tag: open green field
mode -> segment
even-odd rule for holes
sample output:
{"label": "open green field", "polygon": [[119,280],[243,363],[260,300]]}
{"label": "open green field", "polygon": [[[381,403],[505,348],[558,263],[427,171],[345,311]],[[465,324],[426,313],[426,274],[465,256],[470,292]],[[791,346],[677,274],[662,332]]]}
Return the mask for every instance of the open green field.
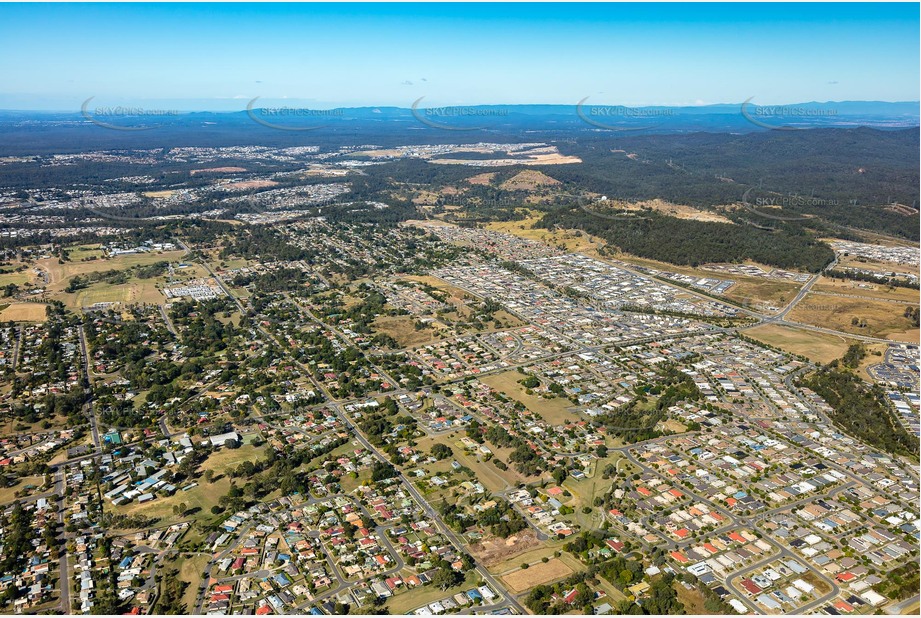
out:
{"label": "open green field", "polygon": [[90,306],[96,303],[109,302],[119,302],[125,304],[133,304],[137,303],[156,304],[165,300],[164,296],[157,286],[158,279],[142,279],[132,278],[126,283],[117,285],[106,283],[97,283],[71,294],[66,294],[62,297],[66,305],[74,309],[78,309]]}
{"label": "open green field", "polygon": [[93,272],[112,270],[123,270],[140,265],[148,265],[163,261],[180,261],[185,252],[178,250],[177,251],[145,253],[122,255],[112,258],[100,259],[85,262],[73,261],[58,263],[58,258],[48,258],[36,261],[36,265],[43,269],[49,274],[50,280],[48,286],[49,291],[63,291],[70,279],[76,275],[82,275]]}
{"label": "open green field", "polygon": [[[852,298],[809,293],[787,314],[790,320],[837,330],[849,333],[885,338],[901,341],[917,343],[919,330],[903,314],[908,305],[879,300]],[[865,321],[867,326],[863,327],[852,324],[854,318]]]}
{"label": "open green field", "polygon": [[67,253],[71,261],[77,261],[97,259],[101,259],[105,255],[100,245],[95,244],[93,245],[82,245],[70,248],[67,249]]}
{"label": "open green field", "polygon": [[774,324],[758,326],[742,331],[745,335],[784,350],[790,353],[804,356],[815,362],[826,363],[841,357],[847,350],[848,346],[856,341],[846,337],[810,331],[793,327]]}
{"label": "open green field", "polygon": [[39,488],[44,482],[44,478],[39,475],[33,475],[19,478],[14,486],[10,487],[0,487],[0,504],[6,504],[12,502],[17,499],[16,493],[24,490],[26,486],[31,485]]}
{"label": "open green field", "polygon": [[41,303],[28,303],[14,302],[5,307],[0,312],[0,321],[4,322],[11,321],[38,322],[44,322],[46,318],[46,305]]}
{"label": "open green field", "polygon": [[33,274],[28,270],[17,272],[4,272],[0,273],[0,287],[4,287],[11,284],[21,286],[32,281],[33,279]]}
{"label": "open green field", "polygon": [[483,383],[522,403],[530,410],[538,414],[548,423],[554,425],[559,425],[580,419],[579,414],[569,409],[574,406],[570,400],[562,397],[554,397],[549,399],[536,395],[529,395],[526,388],[518,382],[526,376],[515,370],[505,372],[479,378]]}

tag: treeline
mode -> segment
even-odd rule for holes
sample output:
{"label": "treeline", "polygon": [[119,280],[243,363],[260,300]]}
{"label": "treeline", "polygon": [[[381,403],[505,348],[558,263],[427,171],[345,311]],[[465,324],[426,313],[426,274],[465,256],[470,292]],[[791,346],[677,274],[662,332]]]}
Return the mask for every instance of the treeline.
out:
{"label": "treeline", "polygon": [[848,279],[873,283],[895,287],[900,287],[918,289],[920,284],[916,281],[912,281],[896,274],[890,275],[881,273],[877,274],[848,270],[833,269],[825,271],[825,275],[832,278]]}
{"label": "treeline", "polygon": [[285,267],[262,273],[255,273],[237,274],[230,282],[235,287],[245,287],[249,286],[263,294],[288,291],[296,292],[313,282],[313,278],[310,273],[298,268]]}
{"label": "treeline", "polygon": [[917,438],[909,433],[899,422],[885,400],[885,395],[877,385],[869,386],[853,373],[840,369],[838,361],[833,362],[800,381],[801,385],[808,387],[824,399],[832,408],[831,419],[846,431],[872,446],[894,454],[919,456],[919,443]]}
{"label": "treeline", "polygon": [[747,225],[679,219],[650,212],[644,212],[645,219],[612,219],[592,215],[577,207],[565,207],[548,213],[538,223],[539,227],[548,228],[578,229],[600,238],[622,251],[638,256],[681,265],[698,266],[705,263],[724,262],[737,263],[749,260],[781,268],[818,272],[834,259],[833,249],[794,226],[782,225],[771,231]]}

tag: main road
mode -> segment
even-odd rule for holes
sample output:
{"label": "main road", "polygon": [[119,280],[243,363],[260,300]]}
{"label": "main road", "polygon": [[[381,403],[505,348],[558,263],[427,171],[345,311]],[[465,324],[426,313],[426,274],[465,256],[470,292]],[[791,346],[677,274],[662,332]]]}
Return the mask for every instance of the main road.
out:
{"label": "main road", "polygon": [[[459,551],[464,551],[465,544],[450,527],[445,524],[435,509],[430,505],[416,488],[401,473],[399,477],[401,482],[412,497],[423,509],[427,515],[431,518],[442,533],[455,547]],[[515,609],[520,614],[528,613],[509,592],[483,567],[472,557],[476,565],[476,569],[482,579],[505,598],[508,605]],[[363,433],[352,421],[339,404],[333,403],[339,413],[345,421],[347,426],[353,433],[364,447],[374,454],[383,462],[390,461],[367,440]]]}
{"label": "main road", "polygon": [[77,329],[81,350],[82,368],[84,375],[87,391],[86,413],[89,419],[94,445],[97,452],[101,452],[102,448],[102,444],[99,436],[98,425],[92,401],[92,384],[90,371],[88,350],[84,328],[82,324]]}

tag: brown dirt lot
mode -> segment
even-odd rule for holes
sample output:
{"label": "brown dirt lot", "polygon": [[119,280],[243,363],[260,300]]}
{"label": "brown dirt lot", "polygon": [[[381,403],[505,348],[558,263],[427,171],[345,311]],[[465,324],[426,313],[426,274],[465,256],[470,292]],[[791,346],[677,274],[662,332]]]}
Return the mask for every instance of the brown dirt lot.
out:
{"label": "brown dirt lot", "polygon": [[740,278],[729,273],[717,273],[710,271],[709,276],[718,278],[731,279],[737,282],[724,294],[727,298],[736,302],[746,304],[768,304],[781,309],[794,298],[801,287],[799,283],[770,279],[752,278],[746,279]]}
{"label": "brown dirt lot", "polygon": [[195,175],[201,173],[232,173],[243,172],[248,171],[244,168],[240,167],[217,167],[215,168],[210,168],[191,170],[190,175]]}
{"label": "brown dirt lot", "polygon": [[279,184],[275,181],[269,180],[252,180],[250,181],[245,181],[230,183],[225,186],[225,188],[232,189],[241,189],[239,190],[264,188],[276,186]]}
{"label": "brown dirt lot", "polygon": [[566,577],[574,571],[559,559],[555,558],[545,563],[541,562],[531,566],[527,569],[521,569],[502,577],[503,582],[507,585],[513,594],[518,594],[541,584],[546,584]]}
{"label": "brown dirt lot", "polygon": [[505,539],[494,537],[484,539],[469,546],[472,554],[487,567],[495,565],[507,560],[514,556],[535,548],[541,545],[533,530],[529,529],[520,532]]}

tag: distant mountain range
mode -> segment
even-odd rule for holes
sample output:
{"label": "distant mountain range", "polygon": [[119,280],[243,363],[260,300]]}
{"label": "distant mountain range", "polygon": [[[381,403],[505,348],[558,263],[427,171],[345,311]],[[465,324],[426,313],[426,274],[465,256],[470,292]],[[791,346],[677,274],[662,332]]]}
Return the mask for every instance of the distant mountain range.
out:
{"label": "distant mountain range", "polygon": [[786,128],[847,127],[905,128],[921,124],[921,104],[917,102],[846,101],[834,102],[809,102],[779,105],[766,105],[750,100],[743,103],[694,106],[643,106],[635,107],[603,103],[586,98],[577,105],[506,105],[440,106],[421,100],[411,108],[383,106],[373,107],[312,108],[289,103],[274,108],[263,103],[248,110],[233,112],[182,112],[147,106],[139,113],[121,106],[100,107],[101,101],[94,102],[85,111],[59,112],[0,110],[0,123],[37,122],[41,123],[82,122],[128,127],[194,125],[209,122],[227,124],[254,122],[267,127],[308,128],[358,122],[386,123],[414,123],[422,127],[447,130],[458,128],[509,129],[513,128],[556,129],[569,126],[589,129],[661,132],[708,131],[750,131]]}
{"label": "distant mountain range", "polygon": [[261,99],[250,102],[250,110],[231,112],[180,112],[149,102],[140,113],[126,106],[108,106],[101,100],[91,100],[82,111],[59,112],[0,110],[0,155],[35,154],[101,149],[247,145],[288,146],[307,144],[334,146],[362,144],[395,145],[417,143],[528,142],[567,140],[592,136],[604,139],[644,135],[721,134],[748,134],[775,130],[786,133],[799,129],[852,129],[864,127],[885,131],[921,126],[921,105],[917,102],[885,102],[867,101],[811,102],[778,106],[758,105],[753,101],[737,104],[674,107],[658,106],[632,107],[597,103],[587,98],[577,105],[490,105],[438,107],[421,98],[413,107],[356,107],[325,109],[298,107],[293,101],[274,108]]}

